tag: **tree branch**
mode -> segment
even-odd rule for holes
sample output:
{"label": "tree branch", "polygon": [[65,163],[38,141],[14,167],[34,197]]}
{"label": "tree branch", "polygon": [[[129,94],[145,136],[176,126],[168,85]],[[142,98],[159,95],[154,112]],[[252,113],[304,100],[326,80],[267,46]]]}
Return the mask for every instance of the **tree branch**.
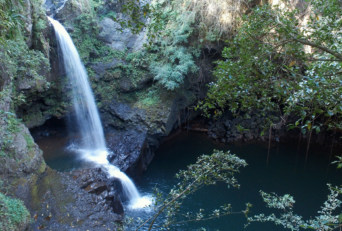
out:
{"label": "tree branch", "polygon": [[323,61],[334,62],[335,61],[339,62],[342,60],[336,59],[322,59],[324,58],[320,59],[312,58],[308,58],[308,61]]}
{"label": "tree branch", "polygon": [[170,201],[163,205],[154,216],[150,218],[140,225],[136,230],[136,231],[138,230],[145,224],[151,220],[152,220],[150,224],[148,229],[149,231],[151,230],[154,223],[156,219],[168,206],[174,202],[179,198],[185,194],[186,192],[190,191],[191,187],[198,181],[200,177],[198,177],[183,191],[175,197]]}
{"label": "tree branch", "polygon": [[293,40],[300,43],[311,46],[312,47],[314,47],[326,52],[334,56],[339,60],[337,61],[342,61],[342,54],[341,54],[330,49],[321,45],[308,41],[309,40],[300,39],[293,37],[292,38]]}

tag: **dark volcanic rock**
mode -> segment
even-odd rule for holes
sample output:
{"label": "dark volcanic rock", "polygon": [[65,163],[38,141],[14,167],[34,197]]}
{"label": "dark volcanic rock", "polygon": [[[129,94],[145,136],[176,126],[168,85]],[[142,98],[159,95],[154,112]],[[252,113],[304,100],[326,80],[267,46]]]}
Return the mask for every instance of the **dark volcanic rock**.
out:
{"label": "dark volcanic rock", "polygon": [[183,110],[192,103],[189,96],[179,95],[164,102],[149,108],[139,108],[127,103],[116,100],[112,100],[110,104],[103,110],[102,119],[105,125],[106,131],[106,138],[109,150],[113,152],[109,157],[110,162],[119,167],[122,171],[135,176],[145,170],[153,158],[154,151],[159,145],[160,140],[164,137],[170,134],[171,131],[185,121],[192,117],[195,113]]}
{"label": "dark volcanic rock", "polygon": [[98,203],[103,204],[105,209],[112,209],[113,212],[118,215],[119,220],[121,220],[124,213],[123,206],[121,201],[120,194],[122,194],[120,184],[121,184],[119,180],[114,178],[109,179],[104,171],[99,168],[94,169],[86,169],[73,171],[71,174],[73,179],[77,182],[80,187],[81,188],[90,194],[92,194],[96,197],[93,197],[97,204]]}
{"label": "dark volcanic rock", "polygon": [[47,16],[48,15],[55,16],[55,14],[59,12],[64,6],[67,1],[68,0],[46,0],[44,4],[45,6]]}
{"label": "dark volcanic rock", "polygon": [[[227,112],[219,120],[215,121],[211,121],[208,131],[209,136],[221,142],[225,142],[229,143],[234,142],[267,141],[269,138],[269,127],[265,127],[265,118],[260,115],[261,114],[256,113],[249,118],[245,118],[242,116],[238,117],[234,117],[231,113]],[[272,141],[279,141],[280,137],[285,137],[288,133],[285,126],[279,129],[272,128],[272,132],[271,137]],[[278,121],[274,120],[275,125]]]}
{"label": "dark volcanic rock", "polygon": [[145,111],[137,108],[133,108],[127,104],[116,101],[113,100],[109,107],[111,109],[110,113],[114,116],[121,120],[125,122],[134,124],[138,124],[142,122],[146,119],[146,115]]}
{"label": "dark volcanic rock", "polygon": [[153,156],[151,149],[147,140],[147,131],[131,130],[112,130],[112,132],[107,135],[107,141],[109,148],[112,152],[108,158],[110,162],[116,166],[119,166],[121,170],[130,174],[135,175],[144,171],[152,160]]}
{"label": "dark volcanic rock", "polygon": [[69,173],[59,173],[53,170],[49,169],[30,185],[31,196],[23,198],[19,194],[28,189],[22,188],[17,193],[18,197],[24,200],[30,210],[34,220],[30,226],[30,230],[100,230],[116,230],[118,226],[117,222],[122,221],[124,211],[119,195],[117,183],[115,179],[108,179],[105,174],[101,169],[87,169],[79,170]]}

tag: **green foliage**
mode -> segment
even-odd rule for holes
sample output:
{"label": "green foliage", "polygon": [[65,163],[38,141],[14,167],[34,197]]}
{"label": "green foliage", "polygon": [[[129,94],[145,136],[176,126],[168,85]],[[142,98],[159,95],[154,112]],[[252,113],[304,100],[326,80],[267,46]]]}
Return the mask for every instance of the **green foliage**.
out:
{"label": "green foliage", "polygon": [[74,42],[80,55],[81,59],[85,62],[89,61],[90,57],[100,55],[99,50],[103,50],[103,45],[95,36],[98,32],[98,26],[94,15],[85,13],[78,16],[74,24],[75,28],[73,33],[71,34]]}
{"label": "green foliage", "polygon": [[[115,52],[96,38],[95,36],[98,32],[95,13],[104,11],[106,16],[111,18],[120,23],[122,27],[128,27],[134,32],[140,32],[144,24],[144,18],[149,16],[150,22],[147,24],[149,40],[148,53],[149,59],[147,67],[159,84],[168,90],[172,91],[182,85],[186,76],[194,75],[198,70],[198,68],[195,60],[199,57],[200,46],[208,41],[213,42],[218,40],[232,27],[226,27],[227,22],[223,22],[224,15],[239,11],[230,7],[222,1],[225,8],[220,8],[207,1],[201,1],[201,6],[197,7],[192,1],[186,0],[169,1],[161,0],[152,2],[151,5],[132,0],[121,3],[113,2],[109,0],[105,4],[116,4],[122,7],[120,13],[106,9],[104,5],[100,2],[97,9],[86,14],[82,14],[76,21],[72,35],[81,56],[85,63],[89,61],[98,61],[104,57],[109,59],[115,57]],[[221,21],[217,21],[215,13],[209,12],[203,13],[208,4],[214,12],[220,12]],[[233,0],[231,3],[235,7],[241,3],[235,4]],[[131,18],[127,21],[127,15]],[[223,28],[227,28],[224,33]]]}
{"label": "green foliage", "polygon": [[157,57],[151,62],[150,69],[158,83],[169,90],[173,90],[179,87],[183,82],[185,78],[195,74],[199,70],[195,60],[199,57],[199,52],[203,46],[209,47],[213,43],[228,37],[230,33],[237,25],[239,14],[244,11],[244,5],[250,4],[246,1],[217,0],[215,2],[207,0],[200,0],[196,1],[190,0],[177,0],[173,1],[159,0],[154,0],[150,6],[150,22],[147,26],[149,39],[150,51],[156,54]]}
{"label": "green foliage", "polygon": [[161,100],[159,94],[161,93],[157,90],[159,89],[151,89],[146,93],[144,92],[140,94],[138,94],[138,102],[135,106],[142,108],[147,108],[152,106],[156,106],[159,103],[161,103]]}
{"label": "green foliage", "polygon": [[26,142],[28,149],[31,150],[34,146],[35,143],[34,142],[32,136],[28,134],[24,134],[24,138]]}
{"label": "green foliage", "polygon": [[339,169],[342,168],[342,156],[337,156],[337,158],[336,156],[337,160],[332,162],[332,164],[337,164],[337,168]]}
{"label": "green foliage", "polygon": [[260,193],[264,201],[269,208],[276,209],[281,211],[279,215],[273,214],[269,215],[261,214],[248,218],[249,223],[252,222],[271,222],[277,225],[283,226],[285,228],[294,231],[298,231],[302,229],[317,230],[325,231],[334,230],[341,226],[341,219],[340,221],[341,214],[337,212],[340,207],[342,202],[339,198],[342,192],[342,188],[333,187],[328,184],[329,189],[330,193],[327,198],[317,216],[308,220],[304,220],[302,216],[298,215],[293,212],[295,201],[292,196],[286,194],[283,196],[279,196],[274,193],[270,194],[260,191]]}
{"label": "green foliage", "polygon": [[7,196],[0,192],[0,230],[6,231],[17,230],[25,228],[25,225],[29,223],[30,218],[30,214],[29,212],[22,201],[17,199],[11,198]]}
{"label": "green foliage", "polygon": [[[137,230],[141,228],[149,222],[149,226],[148,230],[151,230],[156,219],[159,216],[164,212],[166,213],[166,219],[163,226],[166,228],[172,225],[186,222],[213,219],[225,215],[232,214],[233,212],[229,204],[220,207],[206,214],[203,209],[199,209],[199,212],[195,213],[188,212],[185,218],[180,218],[183,220],[177,220],[177,214],[184,200],[190,195],[194,193],[201,188],[205,186],[214,185],[220,182],[224,182],[229,187],[240,187],[234,176],[238,173],[240,168],[247,166],[246,162],[228,151],[226,152],[215,150],[212,155],[201,155],[194,164],[189,165],[186,170],[182,170],[177,173],[176,176],[179,182],[170,192],[167,196],[165,200],[162,201],[162,204],[157,207],[155,215],[141,224]],[[239,212],[247,214],[250,207],[248,203],[246,206],[246,210]]]}
{"label": "green foliage", "polygon": [[0,66],[4,67],[2,74],[4,79],[7,78],[6,82],[9,82],[0,93],[0,99],[7,101],[5,97],[10,97],[12,101],[12,108],[15,110],[19,106],[26,103],[26,92],[22,92],[17,89],[17,85],[23,84],[28,87],[33,91],[40,91],[49,89],[50,83],[45,78],[43,74],[47,73],[50,68],[48,60],[42,52],[28,48],[24,40],[20,39],[14,40],[4,40],[3,47],[2,47],[4,52],[0,56]]}
{"label": "green foliage", "polygon": [[[224,60],[218,61],[214,73],[216,81],[210,84],[207,99],[200,104],[206,115],[215,114],[219,117],[227,108],[236,116],[244,115],[249,116],[257,112],[269,119],[266,128],[277,122],[284,124],[290,115],[299,118],[291,127],[300,127],[305,131],[314,129],[319,133],[321,125],[328,128],[342,128],[342,107],[341,100],[342,88],[340,83],[342,67],[342,42],[341,35],[342,18],[340,8],[342,3],[337,0],[322,1],[316,0],[310,2],[312,9],[308,23],[301,25],[298,18],[298,10],[282,9],[265,5],[255,8],[252,13],[243,18],[243,23],[236,36],[223,51],[222,55]],[[308,47],[312,50],[307,52]]]}
{"label": "green foliage", "polygon": [[93,9],[92,13],[84,13],[78,16],[73,24],[74,30],[71,35],[83,62],[87,64],[89,62],[109,62],[116,58],[125,58],[125,52],[112,49],[97,38],[96,35],[99,34],[99,27],[97,22],[96,13]]}
{"label": "green foliage", "polygon": [[173,90],[179,87],[183,83],[185,76],[195,73],[198,69],[194,59],[198,53],[196,48],[189,46],[188,40],[194,29],[195,18],[195,14],[188,12],[182,12],[176,2],[169,2],[161,0],[163,1],[156,1],[153,6],[153,13],[158,16],[152,17],[153,21],[149,24],[150,47],[149,48],[151,52],[156,54],[149,67],[155,78],[162,86],[169,90]]}
{"label": "green foliage", "polygon": [[[14,65],[15,70],[14,77],[18,79],[21,78],[30,78],[36,80],[44,80],[44,77],[39,72],[45,71],[49,71],[49,62],[42,52],[35,50],[28,49],[27,45],[21,41],[8,40],[6,43],[6,51],[9,59],[11,59]],[[49,88],[48,84],[46,87]]]}
{"label": "green foliage", "polygon": [[[121,28],[130,28],[133,33],[139,33],[146,25],[147,16],[149,15],[150,11],[150,7],[149,3],[143,3],[138,0],[130,0],[126,1],[120,0],[121,9],[120,10],[121,14],[113,14],[111,15],[113,20],[117,22],[121,25]],[[122,17],[121,13],[125,15],[127,17]]]}
{"label": "green foliage", "polygon": [[3,153],[5,153],[4,151],[9,148],[9,147],[13,142],[14,135],[20,131],[19,123],[20,123],[15,114],[10,112],[5,112],[0,110],[1,119],[0,123],[1,125],[0,129],[0,133],[2,138],[0,141],[0,151],[1,149]]}
{"label": "green foliage", "polygon": [[8,0],[1,0],[0,3],[0,44],[2,43],[4,39],[12,39],[20,35],[24,25],[23,24],[24,19],[23,12],[24,14],[22,7],[23,3],[22,1]]}
{"label": "green foliage", "polygon": [[193,59],[193,55],[184,47],[180,46],[169,46],[164,49],[159,51],[159,55],[164,57],[168,57],[167,61],[163,62],[155,60],[150,64],[150,70],[155,77],[153,78],[156,80],[164,87],[169,90],[173,90],[179,87],[183,82],[186,75],[191,73],[195,73],[198,69]]}

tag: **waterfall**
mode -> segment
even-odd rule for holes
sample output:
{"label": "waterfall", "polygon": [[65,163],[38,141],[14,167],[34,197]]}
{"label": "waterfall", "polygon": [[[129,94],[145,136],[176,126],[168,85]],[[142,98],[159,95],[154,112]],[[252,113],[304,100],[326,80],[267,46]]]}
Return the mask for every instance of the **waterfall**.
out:
{"label": "waterfall", "polygon": [[140,208],[148,206],[151,202],[150,198],[140,196],[139,193],[131,179],[124,173],[119,170],[116,166],[110,164],[107,158],[108,152],[106,147],[103,129],[92,91],[90,87],[86,70],[81,61],[76,48],[73,43],[71,38],[63,26],[57,21],[49,17],[48,18],[54,28],[59,47],[62,54],[65,70],[68,78],[72,87],[72,101],[76,116],[77,124],[80,131],[82,140],[80,146],[77,150],[81,155],[82,158],[95,164],[102,167],[108,173],[109,177],[114,177],[120,179],[123,189],[123,191],[129,199],[131,208]]}

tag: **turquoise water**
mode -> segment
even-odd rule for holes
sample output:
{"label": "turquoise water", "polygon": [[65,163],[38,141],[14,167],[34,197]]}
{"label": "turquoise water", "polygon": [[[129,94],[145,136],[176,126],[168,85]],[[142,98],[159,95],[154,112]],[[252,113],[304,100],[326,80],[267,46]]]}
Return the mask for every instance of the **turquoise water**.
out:
{"label": "turquoise water", "polygon": [[[313,145],[309,154],[307,163],[305,163],[305,143],[302,144],[303,148],[298,150],[297,143],[281,144],[273,145],[270,153],[269,160],[267,164],[267,145],[259,144],[224,145],[215,142],[203,134],[182,132],[160,146],[156,152],[156,156],[147,170],[142,176],[135,180],[139,190],[143,194],[152,194],[154,186],[158,188],[166,195],[177,181],[173,176],[181,169],[185,169],[187,165],[195,162],[198,155],[212,153],[213,149],[229,150],[247,161],[248,167],[242,168],[237,178],[241,186],[240,189],[228,189],[225,185],[221,184],[202,189],[197,193],[189,198],[184,204],[181,213],[189,211],[197,211],[201,208],[210,211],[222,204],[231,203],[234,211],[239,211],[245,208],[245,202],[253,203],[251,214],[264,213],[268,214],[275,211],[266,208],[259,194],[259,190],[281,194],[292,194],[296,201],[294,208],[295,212],[307,218],[315,216],[317,211],[325,200],[328,192],[326,184],[342,185],[342,171],[336,169],[336,165],[331,165],[329,158],[330,150],[325,150]],[[49,166],[60,171],[67,171],[78,168],[87,167],[75,154],[66,150],[69,138],[64,136],[39,140],[38,143],[43,150],[45,159]],[[280,226],[264,223],[253,223],[245,229],[246,220],[243,215],[239,214],[199,223],[191,223],[180,225],[170,230],[188,231],[197,230],[203,227],[210,231],[225,230],[238,231],[242,230],[251,231],[279,231],[284,230]],[[132,217],[135,223],[139,216],[143,220],[153,215],[153,211],[130,211],[126,210],[127,216]],[[156,222],[157,226],[162,224],[162,216]],[[136,230],[128,228],[127,230]]]}
{"label": "turquoise water", "polygon": [[[319,210],[326,198],[328,191],[326,183],[337,185],[342,184],[341,171],[336,169],[336,166],[330,164],[329,156],[330,150],[326,152],[318,147],[312,147],[306,164],[305,161],[305,150],[297,150],[297,144],[279,144],[272,147],[268,164],[267,159],[268,152],[267,146],[259,144],[223,145],[215,142],[200,133],[188,133],[184,132],[172,139],[166,142],[157,150],[155,158],[146,172],[137,183],[140,191],[148,193],[157,187],[166,194],[177,181],[174,176],[179,169],[185,169],[188,164],[194,163],[199,154],[210,154],[214,149],[229,150],[247,161],[248,165],[236,176],[241,185],[240,189],[229,189],[223,184],[204,188],[187,200],[180,212],[197,211],[201,208],[210,211],[219,206],[228,203],[232,204],[234,211],[240,211],[245,208],[245,202],[253,203],[251,214],[264,213],[268,214],[275,211],[266,208],[259,194],[259,189],[268,192],[275,192],[280,195],[285,194],[292,194],[296,201],[294,208],[295,212],[307,218],[317,215],[316,211]],[[189,223],[175,227],[171,230],[198,230],[201,226],[208,230],[229,230],[268,231],[285,230],[279,226],[265,223],[253,223],[245,229],[246,220],[243,214],[227,216],[219,219],[197,223]],[[138,216],[144,219],[154,213],[128,212],[133,218]],[[157,225],[162,224],[162,220],[158,219]]]}

